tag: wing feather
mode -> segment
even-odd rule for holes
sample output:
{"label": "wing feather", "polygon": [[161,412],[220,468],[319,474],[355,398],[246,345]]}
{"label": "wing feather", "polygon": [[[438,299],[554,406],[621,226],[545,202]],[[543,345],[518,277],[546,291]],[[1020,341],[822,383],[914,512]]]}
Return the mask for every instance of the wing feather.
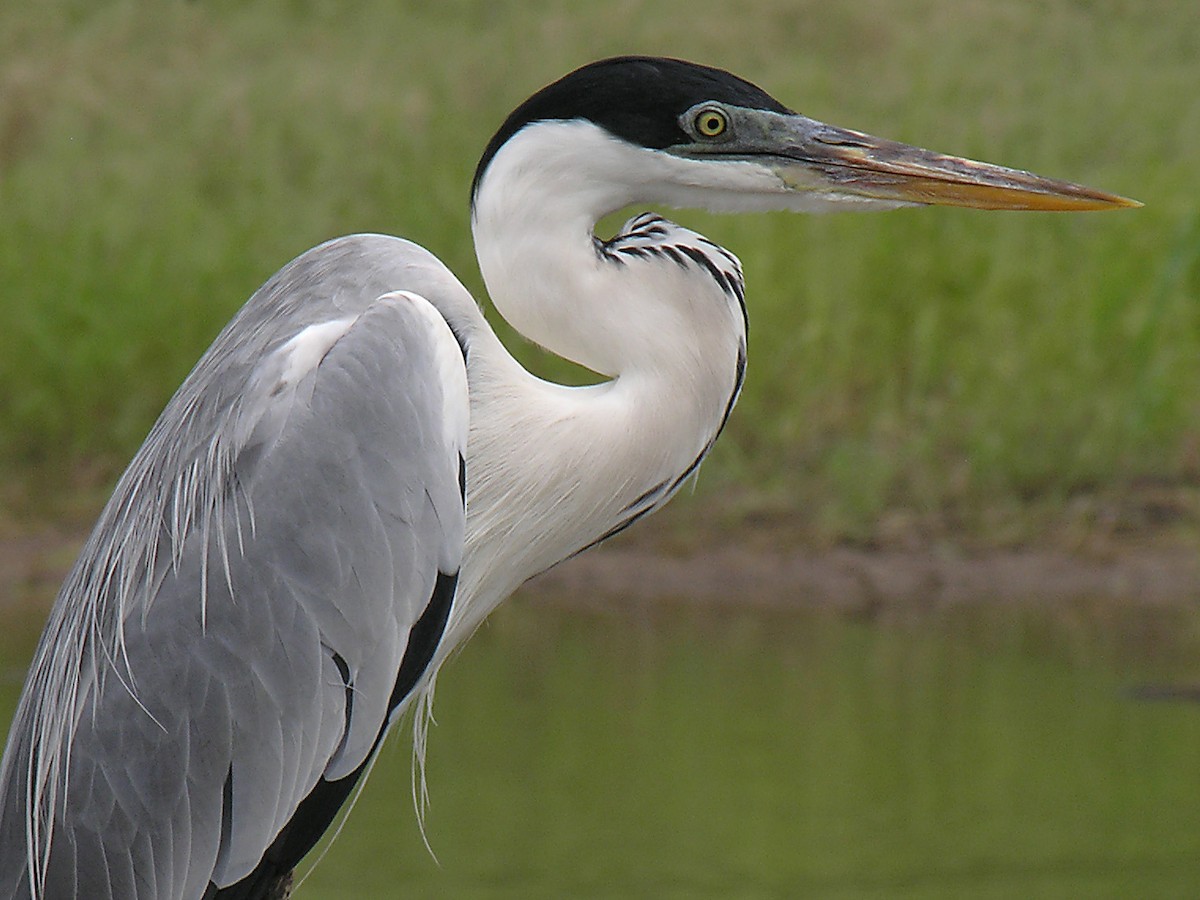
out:
{"label": "wing feather", "polygon": [[[348,268],[362,272],[362,256],[393,257],[392,285],[417,270],[432,287],[444,276],[423,252],[384,238],[356,239],[310,251],[268,282],[223,334],[173,400],[121,484],[60,598],[35,662],[5,759],[0,808],[0,896],[29,896],[27,824],[32,783],[55,771],[47,855],[29,854],[36,869],[44,859],[46,896],[197,897],[251,876],[282,832],[319,836],[325,821],[300,827],[293,820],[318,787],[361,772],[388,726],[390,703],[411,631],[462,558],[464,515],[459,479],[466,439],[467,389],[462,351],[444,318],[420,294],[385,290],[353,303]],[[31,749],[46,717],[74,708],[61,762],[51,768]],[[82,610],[61,610],[74,593],[89,597]],[[80,660],[73,669],[64,662],[64,641]],[[365,286],[373,290],[383,277],[374,269]]]}

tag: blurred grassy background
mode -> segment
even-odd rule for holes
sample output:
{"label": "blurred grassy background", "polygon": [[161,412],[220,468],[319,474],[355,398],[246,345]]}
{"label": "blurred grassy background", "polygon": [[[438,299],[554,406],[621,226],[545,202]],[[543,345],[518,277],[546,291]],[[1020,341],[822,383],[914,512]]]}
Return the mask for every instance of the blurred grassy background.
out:
{"label": "blurred grassy background", "polygon": [[[106,3],[51,0],[0,7],[0,458],[8,520],[92,513],[167,399],[221,325],[268,275],[303,249],[340,233],[374,230],[407,235],[434,250],[482,297],[467,226],[467,187],[478,154],[507,111],[540,85],[593,58],[632,51],[682,56],[735,70],[811,116],[898,139],[1088,183],[1145,201],[1139,212],[1069,216],[929,210],[824,217],[675,215],[741,255],[747,273],[751,319],[750,377],[738,411],[700,480],[705,499],[736,517],[782,515],[815,540],[891,540],[898,536],[954,534],[993,543],[1029,540],[1050,532],[1191,522],[1200,465],[1200,215],[1200,102],[1200,17],[1177,0],[1045,0],[1036,4],[955,0],[756,3],[752,12],[715,1],[497,4],[489,0],[421,2]],[[552,376],[563,370],[523,348],[522,357]]]}

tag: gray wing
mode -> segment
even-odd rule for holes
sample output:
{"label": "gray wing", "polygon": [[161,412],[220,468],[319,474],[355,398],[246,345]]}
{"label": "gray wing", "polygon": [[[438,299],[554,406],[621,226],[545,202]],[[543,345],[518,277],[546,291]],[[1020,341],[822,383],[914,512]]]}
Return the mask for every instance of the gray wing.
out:
{"label": "gray wing", "polygon": [[45,897],[143,898],[250,897],[275,876],[287,873],[323,832],[431,660],[450,610],[463,542],[463,472],[467,411],[464,354],[443,317],[419,294],[379,290],[411,283],[414,259],[435,282],[445,276],[416,247],[382,238],[351,238],[309,251],[264,286],[225,330],[175,397],[123,479],[56,603],[13,726],[0,785],[0,896],[29,896],[28,861],[46,865]]}

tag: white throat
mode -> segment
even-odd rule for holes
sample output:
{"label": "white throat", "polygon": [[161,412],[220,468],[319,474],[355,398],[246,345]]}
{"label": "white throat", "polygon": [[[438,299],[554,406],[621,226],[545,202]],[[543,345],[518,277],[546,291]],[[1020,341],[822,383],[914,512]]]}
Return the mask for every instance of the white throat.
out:
{"label": "white throat", "polygon": [[[594,240],[593,225],[605,213],[645,199],[626,173],[646,170],[648,160],[627,158],[642,152],[581,123],[562,123],[511,139],[494,158],[475,195],[473,229],[481,269],[497,310],[518,330],[549,350],[610,378],[598,385],[576,389],[548,383],[523,370],[490,333],[473,340],[467,360],[472,402],[467,465],[468,495],[467,552],[459,588],[472,596],[470,620],[452,619],[446,646],[453,646],[519,583],[663,504],[711,446],[737,395],[745,359],[744,313],[740,303],[740,270],[735,292],[715,280],[708,267],[679,251],[615,253]],[[658,219],[635,250],[653,244],[713,254],[724,267],[737,271],[737,260],[688,229]]]}

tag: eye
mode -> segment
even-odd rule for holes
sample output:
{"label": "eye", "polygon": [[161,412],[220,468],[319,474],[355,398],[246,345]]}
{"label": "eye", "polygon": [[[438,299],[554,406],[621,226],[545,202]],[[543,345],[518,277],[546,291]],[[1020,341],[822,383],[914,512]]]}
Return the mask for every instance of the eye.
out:
{"label": "eye", "polygon": [[725,113],[718,109],[710,108],[699,111],[693,121],[696,132],[703,137],[714,138],[722,135],[728,129],[728,119]]}

